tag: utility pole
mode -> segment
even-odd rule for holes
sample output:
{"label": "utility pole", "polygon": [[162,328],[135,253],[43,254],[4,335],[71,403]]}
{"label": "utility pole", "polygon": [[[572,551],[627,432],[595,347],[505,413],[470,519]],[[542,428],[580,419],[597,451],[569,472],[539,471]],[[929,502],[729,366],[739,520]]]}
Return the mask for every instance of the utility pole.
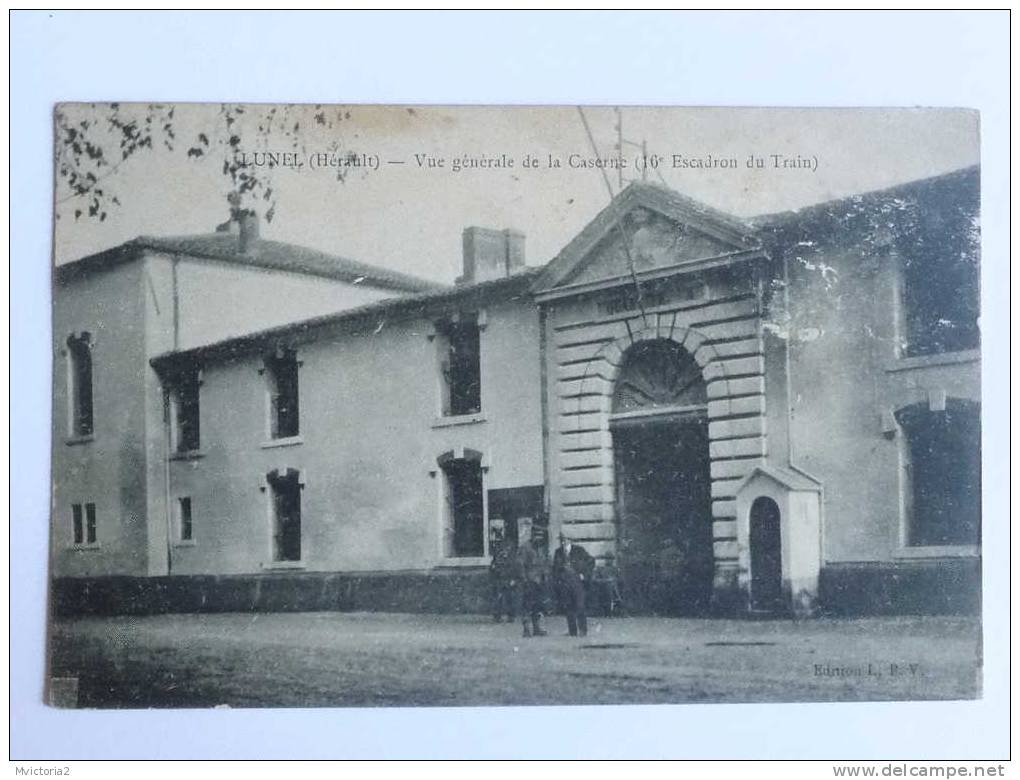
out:
{"label": "utility pole", "polygon": [[[625,147],[629,146],[641,150],[641,157],[643,164],[641,170],[641,181],[646,183],[648,178],[647,161],[647,142],[644,138],[640,143],[629,140],[624,137],[623,130],[622,110],[618,107],[614,107],[616,118],[615,128],[617,133],[617,140],[615,147],[620,158],[623,158]],[[624,177],[622,166],[618,168],[618,185],[621,192],[625,185],[628,180]],[[631,182],[637,179],[630,179]]]}
{"label": "utility pole", "polygon": [[[620,237],[622,247],[625,253],[635,291],[638,307],[641,312],[643,322],[647,327],[648,321],[647,314],[645,309],[641,285],[635,268],[630,239],[626,232],[622,219],[617,219],[616,224],[616,229]],[[580,118],[591,147],[596,157],[601,157],[593,134],[582,107],[578,106],[578,110]],[[612,203],[615,197],[608,175],[603,167],[599,169],[609,196],[610,203]],[[614,108],[617,114],[618,144],[619,153],[622,158],[622,122],[619,108]],[[622,192],[623,180],[621,167],[618,179]]]}

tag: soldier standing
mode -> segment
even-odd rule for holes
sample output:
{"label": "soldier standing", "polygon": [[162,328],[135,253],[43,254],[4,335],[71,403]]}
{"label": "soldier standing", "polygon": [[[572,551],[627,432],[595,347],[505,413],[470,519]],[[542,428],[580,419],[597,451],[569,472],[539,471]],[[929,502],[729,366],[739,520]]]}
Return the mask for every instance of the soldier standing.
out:
{"label": "soldier standing", "polygon": [[547,635],[542,626],[543,592],[546,575],[545,561],[532,544],[530,527],[524,526],[519,529],[520,543],[517,554],[517,576],[520,611],[523,628],[523,636],[527,638],[533,635],[537,637]]}
{"label": "soldier standing", "polygon": [[513,622],[516,617],[516,598],[517,552],[509,540],[501,539],[494,543],[495,549],[489,569],[493,620],[498,623],[506,616],[509,622]]}

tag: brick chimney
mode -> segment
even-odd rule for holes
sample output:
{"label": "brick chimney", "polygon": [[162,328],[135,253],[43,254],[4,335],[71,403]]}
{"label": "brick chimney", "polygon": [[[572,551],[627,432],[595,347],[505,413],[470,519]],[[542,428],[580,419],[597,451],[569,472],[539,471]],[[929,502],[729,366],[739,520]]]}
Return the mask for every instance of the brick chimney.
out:
{"label": "brick chimney", "polygon": [[240,213],[238,217],[239,227],[239,240],[240,250],[242,254],[250,254],[255,250],[255,245],[259,239],[259,224],[258,215],[253,211],[245,211]]}
{"label": "brick chimney", "polygon": [[499,230],[479,227],[468,227],[463,232],[463,275],[456,281],[460,284],[468,284],[504,278],[524,266],[524,250],[525,234],[512,229]]}
{"label": "brick chimney", "polygon": [[228,233],[238,237],[239,251],[244,254],[249,254],[255,250],[255,245],[259,238],[259,222],[257,213],[249,210],[243,211],[232,209],[230,217],[226,222],[217,225],[215,229],[217,233]]}

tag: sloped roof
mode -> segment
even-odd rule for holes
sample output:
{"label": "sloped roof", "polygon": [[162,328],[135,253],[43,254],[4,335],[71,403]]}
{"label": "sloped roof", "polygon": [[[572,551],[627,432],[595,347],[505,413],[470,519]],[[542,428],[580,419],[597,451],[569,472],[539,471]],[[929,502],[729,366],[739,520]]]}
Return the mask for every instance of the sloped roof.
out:
{"label": "sloped roof", "polygon": [[296,344],[309,341],[332,328],[349,326],[378,321],[382,326],[390,318],[412,317],[430,312],[433,308],[456,302],[468,306],[480,306],[492,300],[511,300],[522,297],[530,299],[530,286],[535,276],[543,270],[539,267],[524,267],[509,276],[470,284],[464,284],[419,293],[384,299],[341,311],[285,324],[185,350],[165,352],[152,358],[150,362],[153,366],[170,365],[176,360],[205,359],[244,354],[284,339]]}
{"label": "sloped roof", "polygon": [[[161,238],[141,237],[108,251],[71,263],[71,267],[124,261],[123,256],[145,249],[201,256],[259,266],[314,273],[355,282],[360,279],[376,285],[411,294],[388,298],[333,314],[297,321],[178,353],[166,353],[151,360],[155,365],[177,357],[236,354],[283,337],[305,342],[328,328],[381,317],[412,316],[449,303],[525,299],[557,282],[605,236],[618,219],[637,206],[645,207],[671,218],[687,222],[722,240],[746,249],[750,256],[767,246],[763,240],[784,229],[856,211],[863,204],[883,203],[912,193],[962,185],[971,190],[978,180],[980,167],[975,166],[945,174],[817,204],[795,211],[739,219],[660,185],[635,181],[615,197],[556,257],[544,266],[525,267],[512,276],[469,285],[445,286],[294,245],[259,239],[252,254],[240,254],[236,234],[222,233],[207,235]],[[764,466],[761,471],[780,481],[798,485],[812,484],[818,489],[810,476]]]}
{"label": "sloped roof", "polygon": [[794,467],[785,468],[772,465],[758,465],[741,481],[736,490],[737,494],[759,475],[763,475],[792,490],[817,492],[821,491],[821,484],[817,479]]}
{"label": "sloped roof", "polygon": [[147,250],[215,260],[245,266],[312,275],[403,292],[422,292],[443,289],[443,285],[409,275],[293,244],[262,239],[255,240],[249,252],[241,253],[238,236],[230,231],[216,233],[165,237],[141,236],[119,246],[57,267],[57,278],[62,280],[135,259]]}
{"label": "sloped roof", "polygon": [[964,189],[973,191],[976,198],[980,182],[980,165],[975,165],[933,176],[901,183],[890,187],[849,195],[787,211],[757,215],[748,220],[748,224],[755,230],[773,230],[793,224],[801,224],[828,219],[846,220],[853,213],[901,199],[940,190]]}

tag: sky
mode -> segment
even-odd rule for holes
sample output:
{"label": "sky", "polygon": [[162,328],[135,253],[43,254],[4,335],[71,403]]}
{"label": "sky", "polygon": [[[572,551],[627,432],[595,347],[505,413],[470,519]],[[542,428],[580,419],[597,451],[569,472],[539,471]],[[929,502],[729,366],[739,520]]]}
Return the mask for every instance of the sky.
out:
{"label": "sky", "polygon": [[[286,116],[300,125],[296,135],[273,131],[260,138],[251,130],[270,107],[250,106],[244,114],[241,152],[294,152],[301,167],[276,168],[270,173],[277,200],[272,222],[261,221],[261,237],[299,244],[441,282],[451,282],[461,273],[461,236],[464,226],[509,227],[525,232],[527,264],[545,264],[603,208],[620,186],[619,170],[607,169],[608,187],[600,169],[581,165],[581,159],[618,157],[616,123],[622,118],[625,168],[623,183],[645,177],[738,217],[783,211],[959,169],[979,162],[978,113],[954,109],[780,109],[686,108],[590,107],[583,109],[592,139],[577,107],[445,107],[355,106],[326,108],[332,126],[317,125],[313,106],[292,107]],[[139,236],[206,233],[228,218],[228,181],[221,171],[223,153],[189,158],[186,153],[201,132],[215,143],[225,138],[217,104],[179,104],[174,108],[175,149],[142,150],[104,178],[101,186],[121,202],[110,206],[106,220],[73,217],[82,199],[70,197],[58,178],[55,259],[59,265]],[[332,168],[312,165],[336,150],[364,155],[379,166],[354,169],[340,182]],[[62,107],[73,118],[103,117],[102,111],[84,104]],[[454,171],[455,159],[484,158],[491,167]],[[642,145],[658,165],[643,172],[636,169]],[[707,159],[736,161],[732,167],[710,167]],[[94,128],[93,133],[111,151],[110,138]],[[126,116],[143,108],[128,105],[121,108]],[[800,164],[782,167],[781,158]],[[551,155],[562,167],[549,167]],[[538,163],[524,168],[526,157]]]}

